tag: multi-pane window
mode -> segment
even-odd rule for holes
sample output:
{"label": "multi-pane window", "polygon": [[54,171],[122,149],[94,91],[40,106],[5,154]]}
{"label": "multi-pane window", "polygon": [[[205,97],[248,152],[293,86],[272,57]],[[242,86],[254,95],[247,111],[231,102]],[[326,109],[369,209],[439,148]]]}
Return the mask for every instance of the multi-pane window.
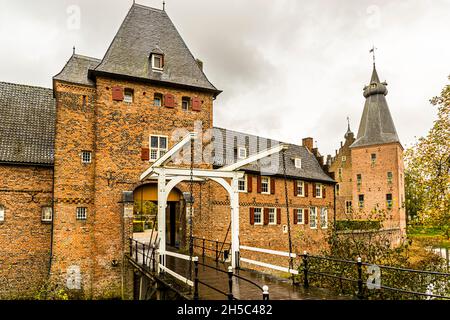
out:
{"label": "multi-pane window", "polygon": [[254,224],[257,225],[261,225],[263,224],[262,213],[262,209],[260,208],[255,208],[254,211]]}
{"label": "multi-pane window", "polygon": [[339,167],[338,172],[339,179],[342,179],[342,176],[343,170],[344,169],[340,168]]}
{"label": "multi-pane window", "polygon": [[87,220],[87,208],[85,207],[80,207],[76,209],[76,219],[79,220]]}
{"label": "multi-pane window", "polygon": [[304,192],[305,190],[304,185],[304,181],[297,181],[297,196],[305,197],[304,196]]}
{"label": "multi-pane window", "polygon": [[364,195],[360,195],[358,196],[359,208],[363,208],[364,206]]}
{"label": "multi-pane window", "polygon": [[238,182],[238,191],[241,192],[247,192],[247,180],[245,175],[244,177],[239,179]]}
{"label": "multi-pane window", "polygon": [[274,225],[276,224],[276,213],[275,208],[270,208],[269,211],[269,224]]}
{"label": "multi-pane window", "polygon": [[52,207],[44,207],[42,208],[41,217],[41,221],[44,222],[51,222],[52,220]]}
{"label": "multi-pane window", "polygon": [[393,174],[392,172],[388,172],[387,175],[387,180],[388,184],[392,184],[393,180]]}
{"label": "multi-pane window", "polygon": [[296,158],[295,161],[295,167],[299,169],[303,168],[302,167],[302,162],[301,158]]}
{"label": "multi-pane window", "polygon": [[388,209],[392,209],[393,205],[392,194],[387,194],[386,197],[387,207]]}
{"label": "multi-pane window", "polygon": [[150,160],[155,161],[161,157],[167,152],[168,148],[168,138],[165,136],[151,136],[150,139]]}
{"label": "multi-pane window", "polygon": [[312,229],[316,229],[317,227],[317,208],[315,207],[311,207],[310,210],[310,219],[309,224],[310,222],[310,228]]}
{"label": "multi-pane window", "polygon": [[301,208],[296,210],[297,212],[297,224],[304,224],[304,209]]}
{"label": "multi-pane window", "polygon": [[267,194],[268,194],[270,189],[269,188],[269,178],[265,177],[264,177],[262,178],[261,179],[261,192]]}
{"label": "multi-pane window", "polygon": [[81,155],[82,161],[82,163],[86,164],[90,164],[92,161],[92,152],[88,151],[83,151]]}
{"label": "multi-pane window", "polygon": [[349,214],[352,212],[352,201],[346,201],[346,213]]}
{"label": "multi-pane window", "polygon": [[316,184],[315,189],[316,187],[316,198],[322,198],[322,184]]}
{"label": "multi-pane window", "polygon": [[342,156],[342,162],[346,162],[347,158],[346,156]]}
{"label": "multi-pane window", "polygon": [[0,222],[3,222],[5,219],[5,207],[1,205],[0,206]]}
{"label": "multi-pane window", "polygon": [[340,194],[340,185],[338,184],[336,184],[336,196],[339,196]]}
{"label": "multi-pane window", "polygon": [[155,93],[154,96],[154,100],[153,105],[159,107],[163,106],[162,105],[162,102],[163,98],[162,94],[158,93]]}
{"label": "multi-pane window", "polygon": [[327,208],[323,207],[320,212],[320,225],[322,229],[326,229],[328,226],[328,213]]}
{"label": "multi-pane window", "polygon": [[158,54],[153,54],[152,57],[152,67],[153,69],[162,70],[163,68],[163,56]]}
{"label": "multi-pane window", "polygon": [[124,102],[131,103],[133,102],[133,95],[134,93],[132,89],[125,89],[124,92]]}
{"label": "multi-pane window", "polygon": [[239,147],[238,150],[238,158],[241,159],[246,159],[247,157],[247,149],[244,147]]}
{"label": "multi-pane window", "polygon": [[190,110],[190,106],[191,102],[189,97],[183,97],[182,100],[182,110],[184,111],[188,111]]}
{"label": "multi-pane window", "polygon": [[357,174],[357,185],[360,186],[361,186],[362,182],[362,175],[361,174]]}

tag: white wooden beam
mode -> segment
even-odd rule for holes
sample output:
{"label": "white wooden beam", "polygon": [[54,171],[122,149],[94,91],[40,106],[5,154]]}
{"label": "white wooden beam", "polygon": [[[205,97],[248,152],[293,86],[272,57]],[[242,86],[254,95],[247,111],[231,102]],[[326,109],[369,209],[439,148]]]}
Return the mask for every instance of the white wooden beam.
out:
{"label": "white wooden beam", "polygon": [[[216,170],[206,169],[194,169],[193,172],[194,177],[201,178],[228,178],[232,179],[235,175],[237,173],[237,177],[240,178],[244,177],[245,172],[226,172]],[[156,174],[160,174],[163,170],[167,176],[191,176],[191,170],[182,168],[171,168],[165,167],[167,168],[154,168],[153,170]]]}
{"label": "white wooden beam", "polygon": [[288,149],[288,145],[284,144],[280,144],[280,145],[274,147],[263,151],[256,154],[248,157],[248,158],[238,161],[234,164],[217,169],[217,171],[223,171],[227,172],[234,171],[244,166],[256,161],[267,157],[271,155]]}
{"label": "white wooden beam", "polygon": [[146,179],[147,177],[153,173],[154,169],[162,166],[168,162],[171,158],[174,155],[183,148],[186,144],[190,143],[194,138],[194,141],[197,137],[197,134],[195,132],[191,132],[179,142],[174,146],[165,154],[157,160],[141,175],[140,180],[142,181]]}

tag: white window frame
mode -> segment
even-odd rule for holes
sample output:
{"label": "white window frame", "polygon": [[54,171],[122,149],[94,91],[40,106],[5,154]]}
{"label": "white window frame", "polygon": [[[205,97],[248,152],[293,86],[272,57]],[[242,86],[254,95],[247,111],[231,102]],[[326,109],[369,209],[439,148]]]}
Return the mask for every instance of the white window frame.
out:
{"label": "white window frame", "polygon": [[92,162],[92,152],[90,151],[82,151],[81,154],[81,162],[84,164],[91,164]]}
{"label": "white window frame", "polygon": [[[305,197],[305,182],[300,180],[297,180],[297,186],[296,184],[297,189],[297,197]],[[299,192],[299,188],[300,184],[302,187],[302,193],[299,193],[298,190]]]}
{"label": "white window frame", "polygon": [[298,169],[302,169],[302,159],[300,158],[295,158],[294,163],[295,161],[295,167]]}
{"label": "white window frame", "polygon": [[[328,229],[328,208],[326,207],[322,207],[320,210],[320,225],[321,229]],[[324,223],[325,220],[325,225]]]}
{"label": "white window frame", "polygon": [[[164,66],[163,65],[163,55],[159,54],[152,54],[152,69],[160,71],[163,71]],[[155,58],[159,58],[160,59],[160,63],[161,67],[156,67]]]}
{"label": "white window frame", "polygon": [[[244,177],[238,180],[238,191],[242,193],[247,193],[248,187],[248,182],[247,175],[244,175]],[[241,182],[244,181],[244,188],[242,191],[240,188],[239,182]]]}
{"label": "white window frame", "polygon": [[[52,222],[53,218],[53,208],[49,206],[46,206],[41,208],[41,221],[44,222]],[[49,210],[50,212],[50,218],[47,218],[45,210]]]}
{"label": "white window frame", "polygon": [[[309,223],[310,229],[317,229],[317,207],[310,207],[310,212]],[[314,220],[314,225],[313,223]]]}
{"label": "white window frame", "polygon": [[[298,208],[297,210],[296,208],[297,220],[297,225],[303,225],[305,224],[304,217],[304,208]],[[302,217],[301,218],[301,219],[298,218]]]}
{"label": "white window frame", "polygon": [[[248,155],[247,154],[247,148],[245,147],[238,147],[238,159],[246,159]],[[243,155],[240,153],[243,152]]]}
{"label": "white window frame", "polygon": [[79,221],[86,221],[87,219],[88,212],[88,208],[86,207],[77,207],[76,210],[76,219]]}
{"label": "white window frame", "polygon": [[[261,177],[261,194],[270,194],[270,181],[271,179],[267,177]],[[267,192],[263,191],[263,180],[266,180],[267,178]]]}
{"label": "white window frame", "polygon": [[0,204],[0,223],[4,222],[5,220],[6,210],[5,206],[4,206]]}
{"label": "white window frame", "polygon": [[[254,225],[263,225],[264,223],[264,212],[263,208],[254,208]],[[260,220],[260,222],[256,222],[257,210],[259,210]]]}
{"label": "white window frame", "polygon": [[[161,107],[163,103],[163,98],[162,94],[156,93],[155,92],[153,99],[153,106],[157,107]],[[159,105],[155,104],[155,102],[158,98],[159,102]]]}
{"label": "white window frame", "polygon": [[342,156],[342,162],[346,162],[347,161],[347,157],[346,156]]}
{"label": "white window frame", "polygon": [[[320,183],[316,183],[316,198],[320,198],[319,199],[323,198],[323,185]],[[320,193],[319,191],[320,194],[318,194],[317,190],[318,191],[319,189]]]}
{"label": "white window frame", "polygon": [[[168,136],[160,135],[150,135],[149,139],[150,153],[150,162],[154,162],[164,155],[168,150],[168,145],[169,143]],[[158,139],[158,148],[156,148],[152,147],[152,139],[153,137],[157,137]],[[160,140],[161,138],[165,138],[166,140],[166,148],[161,148],[160,145],[161,144]],[[152,156],[154,151],[156,151],[156,158]]]}
{"label": "white window frame", "polygon": [[124,100],[122,100],[126,103],[133,103],[134,97],[134,90],[129,88],[125,88],[124,91]]}
{"label": "white window frame", "polygon": [[[277,213],[276,208],[268,208],[269,211],[269,225],[277,225]],[[273,222],[270,221],[271,219],[271,214],[273,214]]]}

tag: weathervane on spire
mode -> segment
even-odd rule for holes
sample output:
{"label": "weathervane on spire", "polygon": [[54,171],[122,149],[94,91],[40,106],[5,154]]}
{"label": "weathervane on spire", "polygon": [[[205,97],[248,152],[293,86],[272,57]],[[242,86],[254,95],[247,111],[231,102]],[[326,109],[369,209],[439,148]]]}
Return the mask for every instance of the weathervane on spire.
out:
{"label": "weathervane on spire", "polygon": [[350,119],[351,118],[347,117],[348,127],[348,131],[350,131]]}
{"label": "weathervane on spire", "polygon": [[165,11],[165,4],[166,4],[164,0],[163,1],[163,11]]}
{"label": "weathervane on spire", "polygon": [[373,65],[375,66],[376,61],[375,52],[378,48],[376,48],[373,44],[373,46],[369,52],[373,54]]}

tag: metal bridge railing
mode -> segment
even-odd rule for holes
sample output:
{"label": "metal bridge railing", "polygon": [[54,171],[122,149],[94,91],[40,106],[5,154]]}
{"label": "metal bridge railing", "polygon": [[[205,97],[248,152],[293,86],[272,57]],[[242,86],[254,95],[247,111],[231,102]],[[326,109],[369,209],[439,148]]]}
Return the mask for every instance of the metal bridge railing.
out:
{"label": "metal bridge railing", "polygon": [[217,263],[222,255],[223,260],[227,260],[227,258],[231,256],[231,243],[226,242],[222,242],[218,240],[211,240],[203,238],[199,238],[194,236],[193,239],[193,247],[196,248],[201,249],[202,253],[202,257],[206,257],[206,251],[214,253],[214,258]]}

